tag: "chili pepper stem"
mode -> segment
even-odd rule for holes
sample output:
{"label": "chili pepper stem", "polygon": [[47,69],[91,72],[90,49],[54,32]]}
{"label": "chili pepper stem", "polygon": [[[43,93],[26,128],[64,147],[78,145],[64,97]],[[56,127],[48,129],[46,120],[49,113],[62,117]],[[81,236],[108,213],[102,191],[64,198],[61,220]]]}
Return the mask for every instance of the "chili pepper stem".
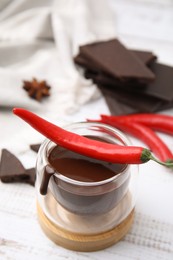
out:
{"label": "chili pepper stem", "polygon": [[163,162],[154,157],[151,153],[150,156],[150,160],[156,161],[155,162],[160,164],[161,165],[165,166],[169,168],[173,168],[173,161],[171,160],[169,160],[165,162]]}
{"label": "chili pepper stem", "polygon": [[147,149],[144,149],[142,153],[141,160],[144,162],[146,162],[150,160],[156,161],[155,162],[160,164],[161,165],[165,166],[169,168],[173,168],[173,160],[170,160],[172,159],[165,161],[167,162],[163,162],[158,159],[152,155],[151,151]]}

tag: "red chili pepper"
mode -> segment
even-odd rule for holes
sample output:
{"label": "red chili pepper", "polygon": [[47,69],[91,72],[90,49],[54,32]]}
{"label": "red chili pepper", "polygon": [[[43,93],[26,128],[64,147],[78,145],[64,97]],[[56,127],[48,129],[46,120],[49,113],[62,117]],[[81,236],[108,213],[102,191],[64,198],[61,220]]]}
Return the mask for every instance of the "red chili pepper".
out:
{"label": "red chili pepper", "polygon": [[138,138],[148,145],[148,146],[155,155],[161,160],[165,162],[168,161],[172,160],[173,162],[173,157],[172,153],[168,147],[167,146],[155,132],[150,128],[144,125],[142,125],[138,123],[120,120],[119,121],[119,117],[114,117],[113,121],[111,116],[102,115],[100,121],[108,124],[118,128],[123,131]]}
{"label": "red chili pepper", "polygon": [[165,166],[173,167],[173,163],[162,163],[152,156],[151,152],[147,149],[142,147],[130,146],[124,146],[113,144],[106,143],[90,139],[65,130],[47,121],[33,113],[24,109],[20,108],[14,108],[13,113],[20,117],[34,128],[39,132],[57,144],[65,148],[73,151],[80,154],[101,160],[114,163],[118,163],[137,164],[144,163],[150,160],[150,159],[155,161]]}
{"label": "red chili pepper", "polygon": [[166,115],[160,114],[150,114],[146,113],[144,114],[140,113],[142,114],[134,114],[118,116],[110,116],[110,119],[113,121],[119,119],[117,120],[121,120],[124,122],[132,122],[141,123],[155,130],[169,134],[173,135],[173,116]]}

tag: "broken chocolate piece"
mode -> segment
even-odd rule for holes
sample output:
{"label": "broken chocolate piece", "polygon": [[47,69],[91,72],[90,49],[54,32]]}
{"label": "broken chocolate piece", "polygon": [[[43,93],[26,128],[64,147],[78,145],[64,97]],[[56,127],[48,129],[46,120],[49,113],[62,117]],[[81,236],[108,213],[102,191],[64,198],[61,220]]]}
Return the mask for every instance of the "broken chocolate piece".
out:
{"label": "broken chocolate piece", "polygon": [[[166,102],[162,101],[155,104],[153,103],[152,105],[151,102],[149,107],[148,105],[147,109],[143,110],[140,108],[132,106],[134,105],[126,104],[128,103],[124,100],[117,100],[115,96],[111,93],[106,92],[102,92],[111,114],[114,115],[118,115],[136,113],[145,113],[146,111],[149,113],[156,112],[167,109],[171,108],[173,106],[173,102]],[[147,106],[147,104],[145,105]],[[129,98],[130,100],[130,97]]]}
{"label": "broken chocolate piece", "polygon": [[[115,54],[111,57],[111,50],[105,50],[106,46],[111,45],[113,51],[113,41],[115,45],[115,39],[107,42],[99,42],[92,44],[85,45],[80,48],[81,51],[78,56],[74,58],[75,63],[80,65],[85,68],[84,74],[86,78],[92,79],[95,84],[99,87],[107,103],[111,113],[118,114],[124,113],[149,112],[155,112],[170,108],[173,106],[173,94],[172,90],[173,82],[173,68],[162,64],[156,63],[156,56],[151,52],[142,51],[138,50],[129,50],[129,52],[139,60],[147,67],[152,71],[155,76],[155,80],[151,82],[142,81],[139,77],[135,78],[131,77],[123,78],[118,77],[112,74],[107,70],[105,70],[104,65],[101,60],[103,56],[106,61],[106,66],[112,64],[112,60]],[[123,69],[123,63],[119,62],[120,69]],[[85,55],[85,47],[88,53]],[[107,58],[106,57],[106,52],[108,53]],[[110,58],[110,62],[106,60]],[[127,64],[131,67],[130,63]],[[93,53],[95,50],[96,54]],[[84,50],[82,53],[82,49]],[[123,72],[127,72],[126,70]]]}
{"label": "broken chocolate piece", "polygon": [[134,108],[128,105],[117,100],[116,99],[114,96],[104,92],[103,94],[106,101],[106,102],[111,114],[114,115],[122,115],[127,114],[138,113],[141,111],[137,108]]}
{"label": "broken chocolate piece", "polygon": [[117,39],[113,39],[113,40],[102,42],[85,45],[80,47],[80,51],[83,57],[90,61],[95,67],[104,72],[120,80],[126,80],[133,79],[138,80],[141,82],[149,82],[155,79],[154,73],[144,65],[140,59],[130,51],[123,46]]}
{"label": "broken chocolate piece", "polygon": [[136,93],[132,93],[129,91],[124,91],[124,90],[120,88],[114,89],[114,91],[112,91],[112,88],[108,86],[98,85],[99,89],[100,89],[104,96],[107,95],[112,96],[112,98],[113,98],[119,102],[123,102],[122,103],[132,107],[134,109],[139,111],[137,112],[153,112],[158,111],[158,110],[162,103],[162,100],[159,99],[154,97],[147,97],[147,96]]}
{"label": "broken chocolate piece", "polygon": [[25,169],[24,167],[18,158],[13,154],[6,149],[2,149],[1,159],[0,166],[0,178],[2,182],[7,183],[11,183],[15,182],[22,183],[27,183],[33,186],[35,185],[36,176],[36,172],[35,168]]}
{"label": "broken chocolate piece", "polygon": [[41,145],[42,144],[31,144],[30,146],[31,150],[35,151],[37,153],[38,152]]}
{"label": "broken chocolate piece", "polygon": [[27,178],[26,183],[31,184],[29,185],[35,186],[36,176],[36,169],[34,168],[29,168],[31,169],[26,169],[26,173],[28,177],[28,180]]}
{"label": "broken chocolate piece", "polygon": [[[153,53],[148,51],[134,50],[128,50],[130,51],[139,58],[142,62],[148,66],[153,63],[156,59],[157,58]],[[79,65],[83,67],[93,71],[97,71],[97,68],[92,64],[84,57],[83,57],[81,53],[80,53],[74,58],[74,62]]]}
{"label": "broken chocolate piece", "polygon": [[[127,81],[123,81],[123,82],[116,78],[99,71],[84,57],[83,57],[80,52],[74,59],[75,63],[85,68],[86,69],[84,73],[85,77],[89,79],[93,79],[94,83],[99,84],[107,84],[113,86],[115,86],[115,84],[119,86],[127,88],[144,87],[147,85],[145,84],[139,83],[136,79],[132,79]],[[151,52],[147,51],[133,50],[130,51],[135,55],[145,64],[149,66],[150,65],[156,60],[156,56]]]}
{"label": "broken chocolate piece", "polygon": [[119,87],[124,88],[124,92],[126,89],[130,89],[132,91],[136,89],[134,88],[138,88],[140,87],[145,88],[146,86],[146,84],[140,83],[135,80],[135,79],[123,82],[116,79],[112,77],[107,75],[104,73],[97,73],[93,71],[89,70],[86,70],[84,74],[84,76],[88,79],[92,79],[95,84],[100,85],[98,84],[112,86],[114,88]]}
{"label": "broken chocolate piece", "polygon": [[39,81],[35,78],[34,77],[32,81],[23,81],[24,85],[23,84],[23,89],[25,89],[28,93],[28,95],[32,98],[38,100],[36,101],[41,101],[42,98],[50,95],[50,89],[51,87],[47,84],[45,80],[41,81]]}
{"label": "broken chocolate piece", "polygon": [[146,88],[144,89],[136,89],[136,91],[137,91],[148,96],[151,96],[159,98],[163,100],[171,102],[173,99],[173,90],[172,92],[173,86],[173,67],[157,63],[153,63],[152,65],[151,63],[151,69],[156,76],[156,78],[152,83],[148,84]]}
{"label": "broken chocolate piece", "polygon": [[[145,87],[146,84],[142,84],[135,80],[128,80],[127,82],[123,82],[118,79],[115,78],[102,72],[97,71],[97,69],[84,57],[83,57],[80,52],[74,59],[75,63],[86,68],[86,70],[84,74],[86,78],[93,79],[94,83],[99,84],[104,84],[110,85],[113,87],[118,85],[120,87],[130,88],[141,87]],[[133,54],[137,56],[144,64],[149,65],[153,63],[156,59],[156,57],[152,52],[146,51],[134,50],[130,50]]]}
{"label": "broken chocolate piece", "polygon": [[21,182],[25,181],[28,177],[28,176],[23,165],[22,164],[16,156],[5,149],[2,149],[1,159],[0,166],[0,177],[1,181],[5,183],[14,182]]}
{"label": "broken chocolate piece", "polygon": [[155,73],[156,77],[155,81],[149,84],[145,85],[140,84],[141,88],[138,87],[140,83],[134,82],[119,82],[111,77],[108,77],[104,74],[97,74],[93,72],[90,70],[86,70],[85,74],[86,78],[92,78],[95,84],[107,85],[115,89],[111,91],[116,91],[117,87],[125,88],[124,89],[125,92],[128,88],[131,92],[140,94],[145,96],[158,98],[164,101],[171,102],[173,99],[173,93],[172,89],[173,83],[173,67],[157,63],[154,63],[150,65],[151,66],[151,70]]}

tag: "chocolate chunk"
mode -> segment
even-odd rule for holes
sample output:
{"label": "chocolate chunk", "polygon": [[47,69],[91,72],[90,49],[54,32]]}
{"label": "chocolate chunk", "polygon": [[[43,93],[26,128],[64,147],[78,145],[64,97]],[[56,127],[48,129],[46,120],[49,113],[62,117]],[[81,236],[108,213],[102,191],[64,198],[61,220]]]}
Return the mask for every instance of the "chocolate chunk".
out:
{"label": "chocolate chunk", "polygon": [[163,101],[159,99],[150,97],[147,98],[140,95],[134,95],[130,93],[130,94],[127,93],[123,95],[123,94],[113,91],[109,88],[104,88],[103,86],[99,86],[100,89],[104,97],[110,111],[112,115],[118,115],[136,113],[148,112],[149,113],[156,112],[167,109],[171,108],[173,105],[173,101],[169,102]]}
{"label": "chocolate chunk", "polygon": [[[172,90],[173,82],[173,68],[162,64],[156,63],[156,56],[151,52],[136,50],[129,50],[129,52],[139,60],[155,74],[155,80],[151,82],[142,81],[139,77],[118,77],[114,74],[109,72],[107,67],[105,69],[102,58],[106,61],[105,67],[113,64],[111,59],[115,58],[115,53],[113,53],[113,45],[115,45],[115,40],[106,42],[98,42],[93,44],[86,45],[80,48],[81,52],[74,60],[77,64],[82,65],[85,69],[84,74],[86,78],[90,78],[100,89],[106,101],[111,112],[112,113],[120,114],[125,113],[148,112],[155,112],[170,108],[173,106],[173,94]],[[119,65],[122,70],[124,68],[119,55]],[[133,66],[133,64],[130,65],[129,58],[127,61],[128,66]],[[109,50],[105,50],[109,46],[111,46]],[[122,56],[125,58],[125,51]],[[118,48],[120,47],[121,43],[119,43]],[[121,49],[117,54],[121,53]],[[110,62],[106,59],[110,58]],[[93,54],[94,50],[96,54]],[[111,56],[111,52],[114,54]],[[85,49],[87,50],[85,54]]]}
{"label": "chocolate chunk", "polygon": [[[97,71],[97,68],[93,66],[94,65],[90,62],[84,57],[83,57],[81,53],[79,53],[74,59],[75,63],[85,68],[86,70],[84,74],[86,78],[90,78],[93,79],[94,83],[99,84],[106,84],[114,86],[116,84],[119,86],[131,88],[138,87],[145,87],[146,84],[139,84],[139,82],[135,79],[126,81],[128,82],[123,81],[123,82],[118,79],[99,71]],[[146,51],[135,50],[131,50],[131,52],[139,58],[143,63],[147,65],[151,65],[156,59],[156,57],[152,52]]]}
{"label": "chocolate chunk", "polygon": [[94,83],[99,84],[112,86],[114,88],[120,87],[131,90],[131,92],[135,92],[141,95],[158,98],[164,101],[172,102],[173,98],[173,94],[172,90],[173,82],[173,67],[157,63],[153,63],[152,65],[151,63],[151,70],[155,73],[156,77],[155,81],[147,85],[144,85],[140,84],[141,88],[138,87],[140,83],[134,82],[124,82],[126,83],[119,82],[111,77],[108,77],[102,74],[97,74],[91,71],[86,71],[85,75],[87,76],[85,77],[92,78],[94,82]]}
{"label": "chocolate chunk", "polygon": [[107,93],[103,93],[105,99],[111,114],[114,115],[121,115],[126,114],[137,113],[141,111],[137,108],[134,108],[128,105],[117,100],[116,99],[114,96]]}
{"label": "chocolate chunk", "polygon": [[148,82],[154,80],[155,76],[153,72],[148,69],[138,57],[130,51],[123,46],[117,39],[113,39],[113,40],[102,42],[85,45],[80,47],[80,51],[83,57],[90,61],[96,67],[100,70],[107,73],[112,76],[121,80],[128,79],[133,79],[133,78],[142,82]]}
{"label": "chocolate chunk", "polygon": [[114,87],[112,88],[120,87],[126,89],[131,89],[129,90],[133,91],[133,89],[141,87],[144,88],[146,87],[146,84],[137,82],[135,79],[133,79],[126,81],[123,82],[116,79],[112,77],[107,75],[104,73],[97,73],[93,71],[89,70],[86,70],[84,74],[85,77],[89,79],[92,79],[95,84],[108,85]]}
{"label": "chocolate chunk", "polygon": [[35,151],[37,153],[38,152],[41,145],[42,144],[31,144],[30,146],[31,150]]}
{"label": "chocolate chunk", "polygon": [[[151,52],[147,51],[135,50],[128,50],[130,51],[140,59],[144,64],[149,66],[151,64],[155,61],[157,57]],[[96,69],[93,64],[91,64],[85,57],[84,58],[80,52],[74,59],[74,62],[79,65],[85,68],[89,69],[93,71],[97,71],[97,67]]]}
{"label": "chocolate chunk", "polygon": [[35,185],[36,173],[36,172],[35,168],[25,169],[24,167],[18,158],[13,154],[6,149],[2,149],[1,159],[0,168],[0,178],[2,182],[7,183],[19,182],[22,183],[27,183],[33,186]]}
{"label": "chocolate chunk", "polygon": [[162,103],[162,100],[159,99],[154,97],[147,97],[147,96],[136,93],[132,93],[129,91],[125,91],[120,88],[115,89],[117,90],[112,91],[112,88],[111,88],[107,86],[106,87],[102,85],[103,86],[99,85],[101,86],[98,86],[101,90],[104,96],[107,95],[111,95],[114,99],[127,105],[132,107],[134,109],[138,110],[138,112],[153,112],[158,111],[158,110]]}
{"label": "chocolate chunk", "polygon": [[151,66],[151,69],[154,73],[156,75],[156,79],[152,83],[148,84],[146,88],[144,89],[140,89],[139,93],[140,92],[148,96],[151,96],[159,98],[163,100],[171,102],[173,99],[173,90],[172,92],[173,86],[173,67],[157,63],[153,63]]}
{"label": "chocolate chunk", "polygon": [[36,169],[34,168],[29,168],[31,169],[26,169],[26,173],[28,177],[26,182],[31,185],[34,186],[35,186],[36,176]]}
{"label": "chocolate chunk", "polygon": [[28,177],[27,173],[25,172],[25,168],[16,156],[5,149],[3,149],[2,152],[1,156],[0,171],[0,177],[1,181],[6,183],[13,182],[25,181]]}

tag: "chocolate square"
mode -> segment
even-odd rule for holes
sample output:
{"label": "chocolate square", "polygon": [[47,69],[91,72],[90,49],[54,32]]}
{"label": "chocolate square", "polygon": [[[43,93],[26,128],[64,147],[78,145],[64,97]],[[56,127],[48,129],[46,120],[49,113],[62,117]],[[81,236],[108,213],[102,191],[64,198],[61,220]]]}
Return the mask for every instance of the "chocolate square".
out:
{"label": "chocolate square", "polygon": [[151,96],[159,98],[166,101],[171,102],[173,99],[173,67],[165,65],[158,63],[154,63],[152,64],[151,65],[151,69],[156,76],[155,80],[152,83],[148,84],[146,88],[145,89],[135,90],[142,93],[148,96]]}
{"label": "chocolate square", "polygon": [[104,97],[109,109],[111,114],[114,115],[120,115],[127,114],[138,113],[141,111],[137,108],[134,108],[128,105],[117,100],[116,101],[116,97],[114,97],[114,96],[107,93],[103,93]]}
{"label": "chocolate square", "polygon": [[[149,66],[157,59],[156,55],[155,55],[151,52],[147,51],[135,50],[128,50],[130,51],[140,59],[145,65]],[[84,57],[83,57],[81,53],[80,53],[74,58],[74,62],[79,65],[90,70],[95,71],[97,72],[97,68],[92,64]]]}
{"label": "chocolate square", "polygon": [[80,51],[83,57],[84,57],[90,62],[99,70],[108,74],[120,80],[126,80],[133,79],[137,80],[141,82],[149,82],[155,79],[155,76],[150,69],[146,67],[140,59],[134,54],[122,45],[117,39],[113,39],[113,40],[102,42],[85,45],[80,47]]}
{"label": "chocolate square", "polygon": [[27,183],[33,186],[35,185],[36,176],[36,172],[35,168],[25,169],[24,167],[18,158],[13,154],[6,149],[2,149],[0,167],[0,180],[4,183],[17,183],[15,182],[22,183]]}
{"label": "chocolate square", "polygon": [[5,183],[14,182],[24,181],[28,179],[28,176],[23,165],[22,164],[16,156],[5,149],[2,149],[1,159],[0,166],[0,177],[1,181]]}
{"label": "chocolate square", "polygon": [[117,88],[117,89],[113,91],[111,90],[113,89],[108,86],[98,85],[99,89],[100,89],[104,96],[112,96],[112,100],[114,99],[117,101],[127,105],[139,112],[153,112],[158,111],[159,107],[161,107],[162,102],[163,101],[159,99],[154,97],[147,97],[147,96],[136,93],[132,93],[129,91],[125,91],[120,88]]}

